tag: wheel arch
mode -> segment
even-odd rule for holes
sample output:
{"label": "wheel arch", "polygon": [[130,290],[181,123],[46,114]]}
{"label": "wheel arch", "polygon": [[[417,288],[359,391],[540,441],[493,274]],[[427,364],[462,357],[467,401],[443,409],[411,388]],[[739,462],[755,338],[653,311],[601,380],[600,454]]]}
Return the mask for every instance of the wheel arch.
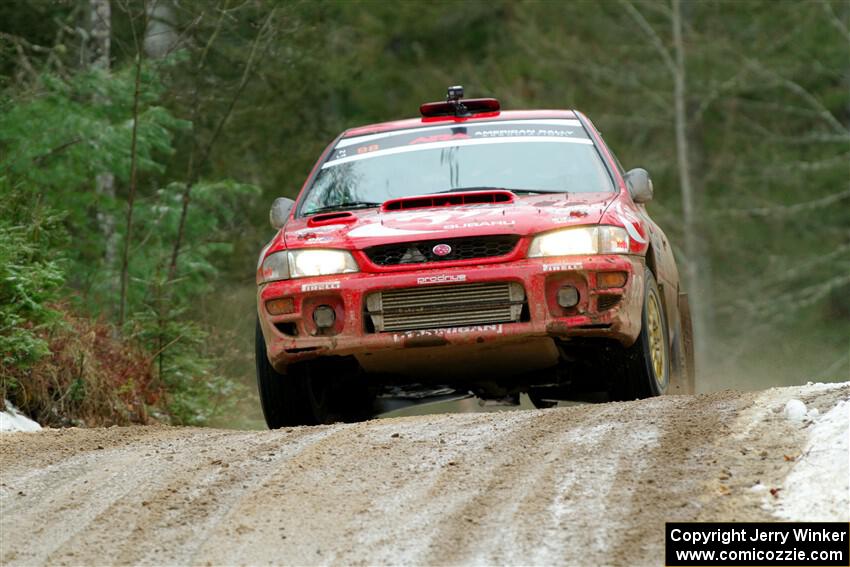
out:
{"label": "wheel arch", "polygon": [[659,281],[657,266],[657,259],[652,244],[650,243],[647,248],[645,256],[645,263],[647,267],[652,273],[658,284]]}
{"label": "wheel arch", "polygon": [[[677,322],[678,314],[678,305],[669,305],[666,288],[667,284],[660,276],[658,269],[658,259],[652,243],[649,243],[645,256],[645,264],[652,274],[655,280],[659,290],[659,295],[664,313],[668,330],[668,342],[672,346],[674,339],[674,335],[678,334],[678,326]],[[678,288],[675,293],[678,297]]]}

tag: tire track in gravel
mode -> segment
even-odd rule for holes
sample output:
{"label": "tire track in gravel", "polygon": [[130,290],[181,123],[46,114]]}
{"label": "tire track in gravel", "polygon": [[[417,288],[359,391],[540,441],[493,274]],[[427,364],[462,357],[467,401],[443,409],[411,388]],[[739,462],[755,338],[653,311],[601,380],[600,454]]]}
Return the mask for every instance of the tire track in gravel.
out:
{"label": "tire track in gravel", "polygon": [[[532,526],[522,521],[524,511],[529,508],[537,509],[548,504],[549,493],[555,478],[559,460],[575,457],[577,448],[570,435],[565,433],[558,410],[535,411],[535,421],[526,428],[512,432],[507,444],[508,452],[487,465],[492,468],[486,482],[463,487],[462,496],[463,504],[448,516],[432,539],[430,558],[446,557],[458,563],[488,564],[497,563],[530,563],[536,550],[546,543],[546,530],[539,513]],[[580,431],[586,427],[588,412],[578,409],[571,414],[569,432]]]}
{"label": "tire track in gravel", "polygon": [[[165,434],[154,435],[154,443],[134,443],[87,453],[23,476],[22,480],[35,490],[31,493],[0,496],[3,504],[2,532],[4,539],[40,538],[45,542],[36,553],[19,558],[27,563],[48,564],[127,564],[142,563],[159,564],[190,561],[193,548],[200,544],[192,538],[204,540],[204,518],[214,520],[216,510],[209,503],[227,504],[227,500],[237,501],[250,487],[251,481],[276,465],[273,458],[261,459],[266,466],[241,466],[247,475],[238,479],[220,474],[231,466],[243,464],[256,454],[280,448],[282,434],[271,432],[263,442],[257,445],[257,433],[167,429]],[[276,460],[286,459],[308,442],[330,431],[305,429],[287,437],[284,449]],[[30,516],[52,520],[34,525],[7,525],[6,518],[13,518],[23,510]],[[1,554],[3,564],[17,558]],[[113,526],[121,526],[122,533],[117,538]],[[53,530],[54,525],[62,525],[62,531]]]}
{"label": "tire track in gravel", "polygon": [[[212,542],[228,540],[229,533],[210,538],[210,547],[197,557],[201,563],[217,558],[225,563],[232,561],[254,564],[276,560],[262,542],[286,539],[300,543],[284,561],[295,564],[334,563],[396,563],[403,557],[418,557],[433,525],[457,497],[456,490],[440,490],[443,477],[455,475],[460,462],[471,452],[482,452],[483,444],[496,442],[519,424],[533,418],[532,412],[505,414],[505,422],[495,425],[487,414],[460,415],[447,424],[435,416],[371,422],[342,429],[322,443],[311,446],[269,480],[266,489],[243,501],[230,515],[234,517],[254,516],[258,509],[265,509],[262,524],[254,526],[237,545],[217,545]],[[352,541],[351,548],[328,546],[333,541]],[[355,521],[337,522],[341,510],[354,517]],[[278,505],[268,510],[267,502],[271,497]],[[325,471],[339,471],[343,474],[329,476]],[[376,550],[364,558],[363,549]],[[340,451],[345,446],[358,448],[353,451]],[[317,532],[322,532],[322,539],[310,536]],[[305,501],[310,503],[309,512],[302,506]],[[422,446],[430,446],[432,450],[422,451]]]}
{"label": "tire track in gravel", "polygon": [[[637,434],[624,430],[620,422],[620,404],[610,404],[603,408],[586,406],[565,414],[559,410],[541,411],[527,429],[514,431],[511,445],[524,448],[511,459],[500,464],[507,467],[508,474],[493,475],[489,484],[468,487],[468,498],[460,512],[448,518],[434,539],[438,544],[432,551],[433,560],[449,557],[450,561],[465,564],[537,564],[551,562],[553,557],[567,564],[581,564],[589,560],[588,552],[606,552],[620,522],[625,521],[624,509],[629,504],[623,497],[602,526],[599,516],[582,514],[582,510],[590,508],[616,490],[615,477],[648,446],[655,442],[655,429]],[[449,542],[448,548],[442,547],[442,542]],[[465,521],[468,528],[460,530]]]}
{"label": "tire track in gravel", "polygon": [[[330,428],[318,431],[302,430],[286,437],[286,444],[281,443],[280,435],[273,435],[271,439],[258,439],[255,434],[227,436],[230,453],[223,457],[209,456],[210,449],[201,449],[182,456],[177,470],[169,471],[153,486],[154,490],[142,492],[145,499],[136,498],[130,502],[117,502],[102,514],[102,521],[107,522],[118,514],[130,517],[137,515],[135,528],[122,543],[121,552],[114,561],[121,564],[136,564],[191,563],[197,550],[230,509],[256,489],[255,485],[274,473],[280,463],[291,458],[306,447],[331,433]],[[153,539],[158,543],[156,547],[145,546]],[[80,546],[86,548],[91,542],[82,541]]]}
{"label": "tire track in gravel", "polygon": [[[89,450],[56,462],[47,454],[48,465],[44,468],[16,469],[14,465],[21,462],[3,463],[3,489],[0,496],[2,534],[4,540],[33,539],[43,541],[43,545],[28,551],[24,559],[28,562],[39,563],[52,562],[49,558],[51,554],[85,530],[94,518],[115,501],[129,494],[134,485],[127,483],[127,471],[140,466],[139,455],[121,450],[106,449],[98,440],[95,445],[85,444]],[[160,429],[152,431],[151,441],[159,443],[186,443],[177,431]],[[17,523],[10,520],[23,515],[42,520],[29,523]],[[14,558],[1,553],[0,562],[5,563]],[[54,530],[55,525],[63,525],[63,530]],[[79,430],[84,438],[89,430]],[[26,487],[26,490],[15,490],[16,486]],[[66,437],[60,433],[53,437]],[[15,478],[14,484],[6,480]]]}
{"label": "tire track in gravel", "polygon": [[[787,387],[762,393],[721,392],[703,396],[672,396],[640,401],[489,414],[431,415],[263,432],[157,427],[60,430],[0,435],[0,561],[3,565],[86,564],[470,564],[656,564],[663,555],[664,521],[774,519],[771,496],[750,490],[755,482],[780,487],[807,437],[805,426],[782,418],[784,402],[805,390]],[[806,392],[806,401],[824,412],[850,394],[850,385]]]}
{"label": "tire track in gravel", "polygon": [[[679,521],[692,521],[701,508],[700,499],[710,499],[716,496],[707,492],[709,485],[704,473],[715,468],[710,462],[716,459],[716,440],[729,434],[730,426],[739,410],[749,404],[746,394],[723,392],[697,398],[681,396],[663,400],[658,398],[646,401],[643,414],[636,420],[634,414],[623,424],[627,429],[658,425],[654,442],[646,446],[630,468],[619,470],[614,484],[628,492],[627,507],[616,510],[621,520],[616,537],[607,552],[613,563],[649,563],[664,556],[664,531],[666,522]],[[622,499],[609,498],[609,508],[614,508]]]}
{"label": "tire track in gravel", "polygon": [[[503,415],[503,419],[496,422],[481,415],[472,422],[455,424],[436,435],[437,451],[415,482],[411,482],[404,491],[406,508],[411,511],[412,520],[404,527],[403,536],[417,543],[415,547],[407,546],[401,557],[419,557],[427,563],[450,561],[452,539],[443,532],[446,525],[455,525],[459,530],[470,531],[473,527],[464,511],[468,501],[475,496],[482,486],[494,483],[507,465],[515,458],[519,448],[513,442],[517,431],[532,427],[538,416],[538,412],[516,412]],[[380,508],[391,514],[397,503],[397,496],[380,503]],[[423,442],[431,440],[415,430],[412,434]],[[391,561],[393,557],[387,557],[384,561]],[[371,544],[367,539],[364,544]]]}

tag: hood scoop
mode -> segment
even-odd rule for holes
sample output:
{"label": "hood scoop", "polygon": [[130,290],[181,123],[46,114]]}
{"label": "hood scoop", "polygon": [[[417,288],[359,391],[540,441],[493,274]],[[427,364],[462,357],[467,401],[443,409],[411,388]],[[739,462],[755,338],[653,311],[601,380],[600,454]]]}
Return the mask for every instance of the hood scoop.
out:
{"label": "hood scoop", "polygon": [[356,222],[357,218],[351,211],[340,211],[338,212],[334,212],[318,214],[309,218],[307,224],[310,227],[321,226],[331,224],[339,224]]}
{"label": "hood scoop", "polygon": [[471,191],[415,196],[388,200],[382,204],[382,211],[394,211],[425,208],[468,205],[473,204],[490,204],[513,203],[515,199],[515,194],[507,190],[486,190],[484,191]]}

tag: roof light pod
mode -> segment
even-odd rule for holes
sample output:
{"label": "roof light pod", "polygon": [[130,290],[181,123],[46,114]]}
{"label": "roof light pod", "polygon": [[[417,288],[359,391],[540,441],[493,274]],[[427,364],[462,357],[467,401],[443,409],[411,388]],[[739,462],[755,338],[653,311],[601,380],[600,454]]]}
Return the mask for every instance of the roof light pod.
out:
{"label": "roof light pod", "polygon": [[477,114],[498,112],[500,109],[500,104],[498,100],[494,98],[485,98],[463,99],[464,90],[463,86],[458,85],[456,86],[450,86],[447,90],[446,102],[435,102],[423,103],[420,107],[420,112],[423,117],[442,117],[446,116],[467,117]]}

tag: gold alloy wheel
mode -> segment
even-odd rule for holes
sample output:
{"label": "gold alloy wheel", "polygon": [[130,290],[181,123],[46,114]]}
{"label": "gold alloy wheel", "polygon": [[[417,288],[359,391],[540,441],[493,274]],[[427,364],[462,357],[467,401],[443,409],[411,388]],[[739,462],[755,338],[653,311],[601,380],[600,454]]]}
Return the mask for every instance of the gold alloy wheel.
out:
{"label": "gold alloy wheel", "polygon": [[664,345],[664,335],[662,325],[661,313],[659,303],[656,294],[650,293],[647,298],[647,311],[648,333],[650,355],[656,382],[661,390],[664,386],[664,371],[666,363],[666,359]]}

